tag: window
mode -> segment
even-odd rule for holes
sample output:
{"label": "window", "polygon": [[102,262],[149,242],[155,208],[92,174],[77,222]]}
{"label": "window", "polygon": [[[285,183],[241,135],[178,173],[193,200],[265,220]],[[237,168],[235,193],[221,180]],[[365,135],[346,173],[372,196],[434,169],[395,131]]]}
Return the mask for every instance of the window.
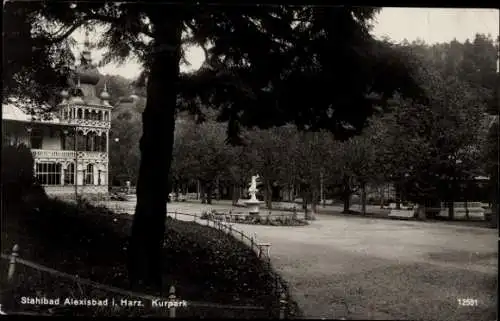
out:
{"label": "window", "polygon": [[63,132],[62,131],[60,136],[61,140],[61,145],[63,150],[65,150],[67,145],[67,134],[66,134]]}
{"label": "window", "polygon": [[95,140],[94,142],[95,133],[91,132],[88,132],[86,136],[86,151],[92,151],[94,150],[94,146]]}
{"label": "window", "polygon": [[86,169],[85,178],[85,184],[89,185],[93,185],[94,183],[94,175],[93,170],[94,168],[92,164],[88,164]]}
{"label": "window", "polygon": [[4,134],[3,139],[4,146],[15,146],[16,144],[16,139],[14,135],[10,134]]}
{"label": "window", "polygon": [[106,152],[107,150],[107,135],[106,133],[102,133],[101,140],[101,150],[102,152]]}
{"label": "window", "polygon": [[36,163],[36,171],[35,175],[39,183],[43,185],[61,185],[61,164],[55,163]]}
{"label": "window", "polygon": [[82,119],[82,110],[80,109],[78,109],[77,113],[78,119]]}
{"label": "window", "polygon": [[102,151],[101,148],[102,148],[102,144],[101,142],[102,136],[98,135],[95,136],[94,151],[98,151],[98,152]]}
{"label": "window", "polygon": [[100,169],[98,172],[98,185],[101,185],[102,184],[101,179],[102,172]]}
{"label": "window", "polygon": [[36,149],[42,149],[43,135],[43,131],[40,129],[33,129],[30,136],[30,140],[31,148]]}
{"label": "window", "polygon": [[85,146],[86,144],[85,137],[82,131],[79,131],[77,135],[77,150],[82,151],[84,151],[86,146]]}
{"label": "window", "polygon": [[75,167],[73,163],[70,163],[64,171],[64,184],[67,185],[74,185],[75,179]]}
{"label": "window", "polygon": [[65,134],[63,131],[62,141],[63,145],[62,145],[64,150],[74,150],[75,148],[75,138],[74,133],[73,133],[69,131]]}

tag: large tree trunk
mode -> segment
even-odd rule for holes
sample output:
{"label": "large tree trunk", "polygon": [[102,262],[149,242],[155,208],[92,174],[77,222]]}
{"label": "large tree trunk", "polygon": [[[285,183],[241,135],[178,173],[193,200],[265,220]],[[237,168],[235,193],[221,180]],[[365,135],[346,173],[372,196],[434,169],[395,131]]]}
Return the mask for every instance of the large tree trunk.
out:
{"label": "large tree trunk", "polygon": [[309,204],[308,200],[308,196],[306,195],[304,195],[303,198],[303,204],[304,216],[307,221],[310,217],[309,215],[308,204]]}
{"label": "large tree trunk", "polygon": [[401,209],[401,192],[402,188],[401,187],[401,183],[398,181],[395,185],[395,189],[396,205],[396,209],[399,210]]}
{"label": "large tree trunk", "polygon": [[499,227],[498,226],[498,209],[499,211],[498,204],[499,184],[498,175],[493,174],[495,175],[492,175],[491,180],[492,184],[494,184],[492,189],[491,189],[493,193],[492,192],[491,215],[491,226],[495,228]]}
{"label": "large tree trunk", "polygon": [[448,217],[450,220],[454,220],[454,199],[456,191],[456,183],[454,179],[453,178],[449,186],[448,193]]}
{"label": "large tree trunk", "polygon": [[454,202],[453,200],[448,202],[448,215],[450,220],[453,220],[454,218]]}
{"label": "large tree trunk", "polygon": [[350,207],[352,192],[350,177],[346,176],[344,176],[343,181],[343,187],[342,196],[344,204],[343,213],[350,213]]}
{"label": "large tree trunk", "polygon": [[156,8],[157,12],[152,12],[149,16],[154,27],[153,35],[155,48],[151,55],[150,72],[147,85],[147,91],[148,97],[146,106],[142,116],[143,126],[143,132],[140,142],[141,159],[137,189],[137,204],[133,220],[128,255],[129,278],[132,288],[141,287],[145,285],[161,291],[162,279],[162,251],[164,239],[166,212],[166,196],[169,191],[168,177],[171,164],[175,122],[175,114],[177,94],[177,83],[179,75],[182,24],[174,8],[164,11]]}
{"label": "large tree trunk", "polygon": [[266,205],[267,209],[272,210],[272,189],[271,182],[268,180],[266,180],[266,187],[265,195]]}
{"label": "large tree trunk", "polygon": [[425,220],[426,218],[426,207],[424,202],[418,202],[414,211],[414,216],[419,220]]}
{"label": "large tree trunk", "polygon": [[175,197],[175,201],[178,201],[179,199],[179,193],[180,185],[178,181],[175,181],[173,188],[174,195]]}
{"label": "large tree trunk", "polygon": [[305,212],[307,211],[307,204],[308,204],[307,200],[308,196],[305,188],[301,186],[301,191],[302,203],[302,207]]}
{"label": "large tree trunk", "polygon": [[343,213],[350,213],[350,205],[351,193],[347,192],[345,192],[343,198]]}
{"label": "large tree trunk", "polygon": [[206,198],[206,202],[211,205],[212,203],[213,185],[212,181],[207,184],[206,191],[207,195]]}
{"label": "large tree trunk", "polygon": [[498,226],[498,201],[494,201],[492,205],[491,222],[491,226],[495,228],[499,227]]}
{"label": "large tree trunk", "polygon": [[383,209],[384,207],[385,195],[384,190],[385,188],[383,184],[381,188],[380,186],[379,194],[380,198],[380,208]]}
{"label": "large tree trunk", "polygon": [[361,208],[362,215],[366,215],[366,206],[367,198],[366,187],[366,183],[363,182],[361,185],[361,196],[362,210]]}
{"label": "large tree trunk", "polygon": [[216,200],[219,201],[220,201],[221,197],[221,186],[219,178],[217,178],[216,181]]}
{"label": "large tree trunk", "polygon": [[309,219],[314,220],[316,219],[315,214],[317,213],[318,203],[319,203],[318,198],[318,193],[319,195],[317,188],[313,187],[312,186],[311,201],[311,212],[309,218]]}
{"label": "large tree trunk", "polygon": [[202,205],[203,204],[206,204],[207,200],[207,187],[205,183],[200,181],[201,200]]}
{"label": "large tree trunk", "polygon": [[232,204],[233,206],[237,205],[237,204],[239,197],[240,192],[238,187],[237,184],[233,184],[232,199]]}

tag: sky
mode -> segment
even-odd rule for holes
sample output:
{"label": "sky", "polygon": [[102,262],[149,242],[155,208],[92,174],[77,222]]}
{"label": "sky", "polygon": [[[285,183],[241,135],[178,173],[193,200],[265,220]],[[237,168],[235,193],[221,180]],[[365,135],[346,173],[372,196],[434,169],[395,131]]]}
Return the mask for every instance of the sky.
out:
{"label": "sky", "polygon": [[[385,8],[376,17],[372,33],[377,39],[386,36],[398,43],[406,39],[410,42],[417,39],[421,39],[430,44],[442,42],[448,42],[454,39],[463,42],[467,39],[473,39],[476,33],[490,34],[495,39],[499,34],[499,9],[458,9],[448,8],[444,9],[430,8]],[[139,75],[141,68],[137,62],[130,61],[123,65],[110,64],[99,69],[102,74],[120,75],[133,80]],[[187,57],[192,67],[181,66],[181,71],[195,70],[201,66],[204,58],[203,50],[195,47],[187,48]],[[84,36],[82,32],[75,32],[74,37],[79,43],[83,43]],[[94,60],[99,60],[102,53],[95,51],[93,55]],[[90,40],[92,41],[92,34]]]}

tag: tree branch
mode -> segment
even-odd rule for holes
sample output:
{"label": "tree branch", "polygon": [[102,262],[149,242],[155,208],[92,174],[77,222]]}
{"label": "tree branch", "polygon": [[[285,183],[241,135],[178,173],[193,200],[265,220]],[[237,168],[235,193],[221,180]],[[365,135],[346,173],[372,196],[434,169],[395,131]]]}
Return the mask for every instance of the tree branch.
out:
{"label": "tree branch", "polygon": [[[195,40],[195,38],[194,36],[197,31],[193,24],[187,21],[185,21],[186,26],[192,31],[193,35],[190,39]],[[203,43],[199,42],[200,41],[195,41],[202,49],[204,51],[205,57],[205,61],[208,61],[209,56],[208,51]]]}
{"label": "tree branch", "polygon": [[71,35],[74,31],[80,27],[86,22],[92,20],[97,20],[102,22],[111,23],[115,23],[119,21],[118,18],[111,17],[109,16],[92,13],[87,15],[76,22],[70,27],[62,34],[57,36],[56,35],[61,33],[61,32],[64,27],[61,27],[60,30],[53,34],[49,40],[48,39],[48,44],[54,44],[62,41]]}
{"label": "tree branch", "polygon": [[152,31],[148,29],[147,25],[142,25],[143,27],[140,32],[141,32],[147,36],[153,38],[154,38],[153,32]]}
{"label": "tree branch", "polygon": [[92,14],[87,14],[84,20],[88,21],[89,20],[96,20],[101,22],[110,23],[117,23],[119,22],[119,18],[117,17],[113,17],[105,15],[103,15],[95,13],[90,13]]}
{"label": "tree branch", "polygon": [[[122,22],[122,18],[109,16],[95,13],[91,13],[93,14],[89,14],[84,18],[87,20],[96,20],[102,22],[114,24]],[[153,38],[153,33],[148,29],[146,25],[141,25],[141,27],[139,31],[149,37]]]}
{"label": "tree branch", "polygon": [[[62,41],[68,37],[78,28],[85,22],[83,21],[81,22],[76,23],[72,26],[65,32],[61,35],[57,36],[54,37],[49,40],[48,41],[49,44],[54,44]],[[58,35],[63,27],[56,33]]]}

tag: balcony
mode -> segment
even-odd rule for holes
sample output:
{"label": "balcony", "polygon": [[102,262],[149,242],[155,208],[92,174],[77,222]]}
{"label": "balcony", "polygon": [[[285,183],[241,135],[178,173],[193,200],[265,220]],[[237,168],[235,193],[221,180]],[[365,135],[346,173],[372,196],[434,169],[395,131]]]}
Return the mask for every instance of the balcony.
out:
{"label": "balcony", "polygon": [[[40,160],[56,161],[57,160],[73,160],[76,158],[75,151],[71,150],[53,150],[35,149],[31,149],[34,158]],[[103,152],[82,151],[78,151],[78,159],[81,160],[107,161],[107,153]]]}
{"label": "balcony", "polygon": [[81,119],[64,119],[61,121],[67,124],[72,125],[91,127],[104,128],[108,129],[112,126],[110,121],[99,120]]}
{"label": "balcony", "polygon": [[89,151],[78,151],[78,159],[90,160],[97,161],[107,161],[107,153],[103,152]]}
{"label": "balcony", "polygon": [[35,149],[31,149],[34,158],[39,159],[74,159],[75,157],[75,151],[69,150],[53,150]]}

